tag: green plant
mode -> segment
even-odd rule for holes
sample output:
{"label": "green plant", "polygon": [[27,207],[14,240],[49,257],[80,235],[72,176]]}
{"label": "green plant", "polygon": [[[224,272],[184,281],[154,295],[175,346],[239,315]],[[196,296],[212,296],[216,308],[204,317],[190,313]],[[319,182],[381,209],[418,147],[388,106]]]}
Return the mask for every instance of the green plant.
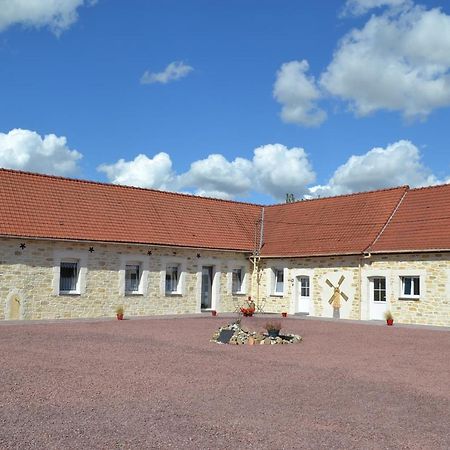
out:
{"label": "green plant", "polygon": [[385,319],[388,320],[393,320],[394,317],[393,316],[390,310],[387,310],[384,314]]}
{"label": "green plant", "polygon": [[276,321],[273,322],[269,321],[264,325],[264,329],[268,331],[266,332],[276,331],[280,331],[282,327],[281,323]]}
{"label": "green plant", "polygon": [[116,311],[116,314],[121,315],[125,314],[124,313],[124,307],[121,305],[117,307],[115,311]]}

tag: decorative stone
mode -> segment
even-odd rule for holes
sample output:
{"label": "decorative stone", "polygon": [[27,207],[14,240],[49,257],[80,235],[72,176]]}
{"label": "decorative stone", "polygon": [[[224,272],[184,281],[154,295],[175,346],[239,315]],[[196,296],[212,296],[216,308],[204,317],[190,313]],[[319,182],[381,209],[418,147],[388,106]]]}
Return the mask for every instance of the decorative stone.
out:
{"label": "decorative stone", "polygon": [[239,319],[236,322],[223,326],[213,334],[211,341],[219,344],[244,345],[244,344],[251,345],[259,344],[262,345],[269,345],[299,343],[302,339],[300,336],[291,334],[278,336],[274,338],[255,332],[250,331],[241,327]]}

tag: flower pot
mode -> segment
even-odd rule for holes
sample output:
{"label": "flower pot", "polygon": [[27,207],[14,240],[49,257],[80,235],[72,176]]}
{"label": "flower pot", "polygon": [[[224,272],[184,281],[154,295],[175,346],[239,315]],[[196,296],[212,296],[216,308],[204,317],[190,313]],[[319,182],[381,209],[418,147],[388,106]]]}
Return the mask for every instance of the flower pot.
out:
{"label": "flower pot", "polygon": [[388,326],[392,326],[394,321],[393,319],[386,319],[386,321]]}
{"label": "flower pot", "polygon": [[214,318],[217,314],[217,311],[216,310],[212,310],[211,313]]}
{"label": "flower pot", "polygon": [[118,320],[123,320],[124,314],[118,314],[116,315]]}
{"label": "flower pot", "polygon": [[282,312],[281,315],[282,313],[282,317],[285,317],[283,318],[287,317],[287,312]]}
{"label": "flower pot", "polygon": [[271,330],[269,331],[268,329],[268,333],[269,337],[275,338],[279,336],[279,334],[280,330]]}

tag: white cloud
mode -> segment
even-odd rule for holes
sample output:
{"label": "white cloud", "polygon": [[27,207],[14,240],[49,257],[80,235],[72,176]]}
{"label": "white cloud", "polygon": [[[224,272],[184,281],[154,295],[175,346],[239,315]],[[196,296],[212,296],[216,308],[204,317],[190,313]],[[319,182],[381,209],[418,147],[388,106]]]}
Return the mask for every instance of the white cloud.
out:
{"label": "white cloud", "polygon": [[377,16],[372,16],[362,29],[354,29],[344,37],[336,51],[330,64],[321,77],[320,83],[329,93],[348,102],[357,115],[364,116],[381,109],[402,112],[406,118],[426,118],[434,109],[450,105],[450,17],[438,9],[427,10],[418,6],[405,8],[394,14],[390,12]]}
{"label": "white cloud", "polygon": [[252,159],[239,158],[229,161],[221,154],[211,154],[207,158],[193,162],[188,171],[177,175],[172,170],[171,158],[165,153],[160,153],[153,158],[141,154],[133,160],[128,162],[122,159],[113,164],[103,164],[97,169],[105,174],[112,183],[181,191],[187,190],[196,194],[229,199],[239,196],[244,196],[257,191],[265,193],[279,200],[284,199],[286,193],[294,193],[298,199],[307,192],[306,185],[315,181],[315,176],[304,150],[300,148],[288,148],[280,144],[273,144],[260,147],[254,150],[254,155]]}
{"label": "white cloud", "polygon": [[270,144],[258,148],[254,150],[253,164],[253,171],[255,175],[255,181],[256,185],[262,192],[266,193],[279,200],[284,199],[287,193],[293,193],[296,198],[301,198],[307,191],[306,185],[315,182],[315,174],[309,161],[306,153],[303,148],[294,147],[290,149],[281,144]]}
{"label": "white cloud", "polygon": [[230,162],[221,154],[211,154],[205,159],[193,162],[190,167],[189,171],[179,176],[179,185],[185,188],[194,188],[197,194],[223,198],[230,198],[235,195],[241,195],[246,193],[252,188],[252,162],[243,158],[238,158]]}
{"label": "white cloud", "polygon": [[0,32],[11,26],[16,24],[20,24],[27,27],[33,27],[38,28],[45,27],[49,27],[51,31],[57,35],[70,27],[78,18],[77,9],[85,5],[92,5],[96,3],[96,0],[0,0]]}
{"label": "white cloud", "polygon": [[307,75],[310,66],[306,60],[300,61],[293,61],[283,64],[278,72],[274,86],[273,93],[274,97],[282,106],[281,116],[283,121],[308,126],[316,126],[321,124],[326,118],[326,112],[317,107],[316,102],[320,99],[321,94],[313,77]]}
{"label": "white cloud", "polygon": [[174,180],[174,175],[172,171],[172,163],[170,157],[167,153],[161,152],[150,158],[144,154],[140,154],[130,161],[125,161],[123,158],[112,164],[103,164],[98,167],[97,170],[105,173],[107,177],[112,183],[128,185],[139,187],[151,188],[167,190],[174,190],[173,184]]}
{"label": "white cloud", "polygon": [[406,5],[412,4],[410,0],[347,0],[347,1],[344,7],[344,15],[361,15],[365,14],[372,9],[377,8],[385,7],[396,8],[403,7]]}
{"label": "white cloud", "polygon": [[364,154],[350,157],[347,162],[339,167],[334,173],[327,185],[320,185],[310,188],[310,193],[314,196],[330,196],[403,185],[407,184],[413,187],[417,187],[436,184],[440,182],[422,162],[419,149],[409,141],[401,140],[384,148],[376,147]]}
{"label": "white cloud", "polygon": [[158,83],[165,84],[185,77],[194,70],[191,66],[184,64],[181,60],[172,62],[161,72],[154,73],[147,71],[143,74],[140,80],[141,84],[149,84]]}
{"label": "white cloud", "polygon": [[79,169],[78,162],[83,156],[78,151],[69,149],[66,138],[57,136],[53,134],[46,135],[42,138],[39,134],[33,131],[20,129],[14,129],[6,133],[0,133],[0,167],[52,174],[59,175],[67,175],[77,173]]}

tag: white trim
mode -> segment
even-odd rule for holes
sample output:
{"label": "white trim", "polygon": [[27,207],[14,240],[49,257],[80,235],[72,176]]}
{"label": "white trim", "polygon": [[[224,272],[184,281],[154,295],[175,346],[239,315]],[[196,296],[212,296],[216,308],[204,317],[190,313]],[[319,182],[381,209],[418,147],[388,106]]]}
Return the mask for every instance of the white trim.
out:
{"label": "white trim", "polygon": [[[149,257],[141,254],[122,254],[120,257],[120,262],[118,286],[119,294],[120,296],[137,295],[147,295],[148,287],[149,261]],[[125,279],[126,265],[130,265],[132,264],[139,265],[141,272],[139,283],[139,287],[137,292],[126,292],[125,289],[126,283]]]}
{"label": "white trim", "polygon": [[[230,295],[247,295],[248,289],[249,269],[248,265],[243,261],[232,261],[228,262],[227,283],[227,293]],[[241,269],[243,277],[242,278],[241,290],[237,292],[233,292],[232,287],[233,287],[232,278],[233,269]]]}
{"label": "white trim", "polygon": [[[185,282],[187,268],[186,257],[180,257],[174,256],[172,257],[161,257],[160,285],[160,292],[161,296],[165,296],[169,297],[174,296],[185,296]],[[165,288],[166,270],[167,266],[171,264],[175,264],[179,265],[180,272],[176,292],[168,293]]]}
{"label": "white trim", "polygon": [[[86,291],[87,262],[88,258],[86,251],[64,250],[55,250],[53,253],[53,259],[54,263],[53,270],[53,280],[52,285],[53,295],[59,296],[62,295],[83,295]],[[65,262],[76,261],[78,264],[78,274],[76,291],[60,292],[59,288],[60,282],[60,270],[61,262]]]}
{"label": "white trim", "polygon": [[12,319],[11,318],[11,303],[14,298],[18,297],[20,302],[19,313],[19,320],[23,320],[25,317],[25,309],[26,304],[24,295],[21,290],[16,289],[12,289],[9,293],[6,298],[5,303],[5,319],[8,320],[14,320]]}
{"label": "white trim", "polygon": [[393,293],[392,288],[392,283],[391,279],[392,275],[392,269],[365,269],[363,268],[361,272],[361,278],[362,282],[361,291],[361,320],[371,320],[371,310],[370,312],[371,304],[371,279],[378,277],[384,277],[386,280],[386,308],[389,309],[391,308],[391,301]]}
{"label": "white trim", "polygon": [[299,288],[299,277],[309,277],[309,281],[310,285],[309,290],[310,290],[309,303],[309,315],[314,315],[314,306],[313,285],[314,269],[291,269],[291,276],[294,281],[294,288],[292,289],[290,306],[289,314],[294,314],[298,312]]}
{"label": "white trim", "polygon": [[[288,268],[284,267],[284,266],[280,264],[278,265],[274,265],[266,269],[267,289],[267,296],[283,297],[286,292],[286,284],[288,280],[289,272]],[[283,270],[283,291],[279,292],[275,291],[276,285],[275,274],[275,270]]]}
{"label": "white trim", "polygon": [[202,273],[202,267],[207,266],[212,266],[213,270],[212,289],[211,310],[219,310],[221,301],[220,295],[221,293],[220,286],[221,272],[218,268],[219,261],[216,259],[202,259],[198,262],[197,281],[196,285],[197,291],[197,301],[196,312],[201,313],[201,295]]}
{"label": "white trim", "polygon": [[[409,269],[394,270],[393,273],[395,277],[394,284],[394,294],[397,299],[403,301],[417,301],[426,299],[426,269],[419,269],[411,268]],[[409,296],[402,295],[402,281],[401,277],[419,277],[420,289],[420,293],[417,297],[413,295]]]}

